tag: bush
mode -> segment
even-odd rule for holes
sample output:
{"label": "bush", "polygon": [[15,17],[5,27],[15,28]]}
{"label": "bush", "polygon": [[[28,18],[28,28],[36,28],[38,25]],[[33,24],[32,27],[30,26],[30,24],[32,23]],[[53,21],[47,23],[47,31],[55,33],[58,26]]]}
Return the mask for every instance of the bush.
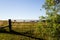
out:
{"label": "bush", "polygon": [[49,22],[39,22],[37,26],[38,26],[38,30],[40,34],[39,33],[40,36],[38,37],[48,40],[55,40],[60,39],[60,24]]}

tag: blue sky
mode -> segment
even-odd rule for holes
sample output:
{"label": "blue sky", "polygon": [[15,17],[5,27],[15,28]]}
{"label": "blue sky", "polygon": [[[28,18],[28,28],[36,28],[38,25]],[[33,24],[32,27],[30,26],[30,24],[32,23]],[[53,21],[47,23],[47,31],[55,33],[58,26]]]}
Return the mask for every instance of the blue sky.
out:
{"label": "blue sky", "polygon": [[[45,16],[45,11],[46,10],[42,9],[42,5],[44,4],[44,0],[0,0],[0,19],[39,19],[39,16],[43,16],[41,15]],[[43,10],[40,10],[41,9]]]}

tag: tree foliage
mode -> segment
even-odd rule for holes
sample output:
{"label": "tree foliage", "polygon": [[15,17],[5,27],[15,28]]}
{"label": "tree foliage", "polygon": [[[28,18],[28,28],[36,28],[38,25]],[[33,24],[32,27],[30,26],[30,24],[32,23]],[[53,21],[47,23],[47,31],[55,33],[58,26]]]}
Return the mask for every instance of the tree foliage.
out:
{"label": "tree foliage", "polygon": [[[40,22],[38,28],[39,26],[40,32],[42,32],[43,39],[44,38],[48,40],[55,40],[53,39],[58,40],[60,40],[59,36],[60,38],[60,20],[59,22],[60,18],[60,11],[59,13],[60,9],[60,4],[59,6],[60,0],[45,0],[45,5],[44,3],[43,8],[45,8],[47,17],[42,17],[40,18],[45,18],[46,20],[45,19],[46,22],[42,22],[44,23]],[[43,24],[45,23],[45,25]],[[46,38],[47,37],[49,38]]]}

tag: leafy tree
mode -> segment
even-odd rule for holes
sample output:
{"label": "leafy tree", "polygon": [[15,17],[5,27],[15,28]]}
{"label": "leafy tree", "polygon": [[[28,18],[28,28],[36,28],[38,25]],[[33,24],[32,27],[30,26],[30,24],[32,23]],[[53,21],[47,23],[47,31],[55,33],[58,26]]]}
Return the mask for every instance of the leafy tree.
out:
{"label": "leafy tree", "polygon": [[[48,40],[54,40],[55,37],[56,39],[55,40],[59,39],[58,40],[60,39],[59,36],[60,38],[59,32],[60,34],[60,29],[59,31],[60,27],[60,21],[59,23],[60,17],[60,12],[59,14],[60,8],[60,0],[46,0],[44,6],[43,4],[43,8],[45,8],[47,17],[40,17],[42,18],[40,19],[44,18],[43,19],[45,18],[46,20],[45,25],[42,24],[44,23],[39,24],[40,26],[39,25],[40,33],[42,31],[43,36],[42,34],[43,38],[47,37],[48,37],[48,39],[46,38]],[[44,30],[44,31],[43,32],[43,30]],[[44,36],[45,36],[46,37],[44,37]]]}

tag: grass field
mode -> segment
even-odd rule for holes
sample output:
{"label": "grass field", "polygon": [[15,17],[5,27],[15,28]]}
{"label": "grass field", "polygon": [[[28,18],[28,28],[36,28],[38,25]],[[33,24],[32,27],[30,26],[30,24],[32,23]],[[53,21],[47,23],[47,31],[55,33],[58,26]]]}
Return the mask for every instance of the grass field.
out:
{"label": "grass field", "polygon": [[[35,39],[35,38],[39,38],[38,32],[36,31],[37,27],[36,27],[36,23],[35,22],[30,22],[30,23],[29,22],[22,22],[22,23],[21,22],[12,22],[12,30],[14,30],[15,32],[21,33],[21,34],[24,34],[24,35],[18,35],[15,33],[14,34],[11,34],[11,33],[3,33],[3,32],[0,32],[0,40],[38,40],[38,39]],[[2,21],[0,23],[1,28],[2,26],[7,26],[8,25],[8,22],[7,21]],[[1,29],[2,31],[8,31],[9,32],[9,28],[7,27],[3,29]],[[31,38],[31,37],[35,37],[35,38]],[[28,36],[31,36],[31,37],[28,37]],[[25,35],[25,34],[27,34]],[[27,35],[27,36],[26,35]]]}

